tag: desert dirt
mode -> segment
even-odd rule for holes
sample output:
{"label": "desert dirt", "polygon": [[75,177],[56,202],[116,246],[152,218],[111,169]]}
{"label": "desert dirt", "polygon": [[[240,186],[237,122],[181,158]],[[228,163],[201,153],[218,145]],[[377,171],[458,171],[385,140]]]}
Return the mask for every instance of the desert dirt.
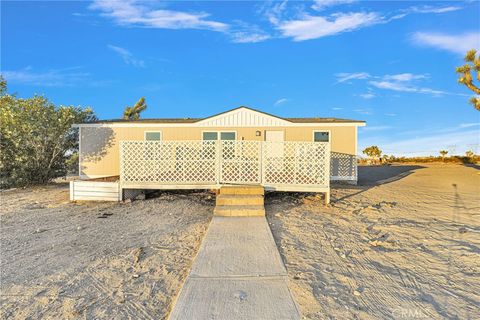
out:
{"label": "desert dirt", "polygon": [[[425,318],[476,319],[480,313],[480,183],[479,168],[456,165],[405,165],[396,166],[360,167],[358,186],[337,186],[332,189],[332,206],[324,207],[321,197],[302,193],[272,193],[266,195],[266,213],[276,242],[288,271],[290,287],[305,319],[414,319]],[[0,318],[15,319],[129,319],[159,319],[166,318],[189,270],[210,222],[214,205],[214,196],[207,192],[163,192],[150,199],[128,203],[69,203],[67,184],[56,184],[48,186],[0,192],[0,273]]]}
{"label": "desert dirt", "polygon": [[325,208],[317,197],[294,194],[287,198],[278,194],[272,194],[266,197],[266,210],[271,229],[287,268],[290,287],[305,319],[479,319],[480,312],[480,167],[469,167],[458,165],[429,164],[374,167],[361,167],[359,171],[359,185],[332,189],[332,207]]}
{"label": "desert dirt", "polygon": [[45,187],[12,190],[1,194],[1,229],[0,238],[1,248],[0,319],[6,319],[125,319],[161,319],[166,317],[187,275],[208,226],[214,206],[214,195],[204,192],[162,193],[156,198],[128,203],[69,203],[67,185],[58,184]]}

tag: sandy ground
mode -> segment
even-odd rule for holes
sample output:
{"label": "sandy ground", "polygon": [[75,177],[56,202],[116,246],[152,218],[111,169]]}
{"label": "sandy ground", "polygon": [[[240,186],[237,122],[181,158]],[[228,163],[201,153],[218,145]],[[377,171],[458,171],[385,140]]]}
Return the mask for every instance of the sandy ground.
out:
{"label": "sandy ground", "polygon": [[0,265],[1,275],[0,318],[15,319],[111,319],[113,314],[118,319],[164,319],[172,307],[172,299],[177,295],[188,272],[210,221],[214,204],[214,197],[207,193],[199,192],[163,193],[157,198],[125,204],[113,203],[68,203],[68,186],[59,184],[45,187],[14,190],[0,193],[1,207],[0,211],[1,225],[0,232],[1,256]]}
{"label": "sandy ground", "polygon": [[[426,318],[477,319],[480,312],[480,179],[479,169],[457,165],[402,165],[386,167],[364,167],[359,170],[360,185],[338,187],[332,191],[332,207],[326,208],[319,197],[303,194],[266,194],[267,217],[276,242],[288,271],[289,285],[305,319],[373,319],[386,318],[413,319]],[[214,200],[208,193],[195,192],[163,193],[156,198],[124,204],[110,203],[68,203],[68,186],[57,184],[48,187],[21,189],[0,193],[0,273],[0,319],[111,319],[113,314],[118,319],[165,319],[188,273],[212,215]]]}
{"label": "sandy ground", "polygon": [[336,188],[332,193],[332,206],[326,209],[317,197],[297,194],[288,197],[277,194],[266,195],[267,217],[289,274],[289,284],[305,318],[310,319],[479,319],[480,312],[480,168],[441,164],[436,165],[406,165],[386,167],[362,167],[359,171],[360,186]]}

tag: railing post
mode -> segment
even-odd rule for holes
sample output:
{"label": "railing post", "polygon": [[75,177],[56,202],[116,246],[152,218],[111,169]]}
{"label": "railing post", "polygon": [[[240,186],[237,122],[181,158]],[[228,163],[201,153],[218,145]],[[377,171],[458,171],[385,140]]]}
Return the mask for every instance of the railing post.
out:
{"label": "railing post", "polygon": [[325,148],[325,162],[324,164],[325,170],[326,184],[327,190],[325,193],[325,206],[329,205],[330,201],[330,178],[331,180],[330,171],[331,151],[331,146],[330,142],[327,142]]}
{"label": "railing post", "polygon": [[330,190],[330,183],[331,175],[330,170],[331,152],[331,146],[330,142],[327,142],[326,153],[326,162],[325,166],[326,168],[327,186]]}
{"label": "railing post", "polygon": [[217,185],[219,185],[222,178],[221,175],[222,167],[222,163],[221,159],[222,155],[221,154],[222,148],[221,144],[221,140],[217,140],[215,141],[216,157],[216,171],[217,169],[216,176],[216,181]]}
{"label": "railing post", "polygon": [[125,143],[124,141],[120,141],[120,169],[119,176],[120,174],[119,181],[119,201],[122,201],[123,199],[123,185],[125,176],[124,169],[125,166],[124,161],[124,151]]}
{"label": "railing post", "polygon": [[258,174],[259,176],[260,184],[263,184],[262,174],[263,166],[262,156],[263,152],[263,141],[259,141],[259,149],[258,147],[259,152],[258,156],[259,168]]}
{"label": "railing post", "polygon": [[125,145],[124,141],[120,141],[120,180],[120,186],[121,188],[123,183],[124,177],[124,145]]}
{"label": "railing post", "polygon": [[261,169],[261,183],[264,187],[265,183],[265,173],[266,169],[265,162],[265,155],[267,148],[266,146],[267,142],[265,141],[261,141],[261,164],[262,162]]}

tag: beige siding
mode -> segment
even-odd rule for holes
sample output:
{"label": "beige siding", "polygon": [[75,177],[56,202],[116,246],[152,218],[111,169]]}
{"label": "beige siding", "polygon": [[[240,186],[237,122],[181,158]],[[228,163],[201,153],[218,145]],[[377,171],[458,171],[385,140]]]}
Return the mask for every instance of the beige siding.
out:
{"label": "beige siding", "polygon": [[[285,140],[290,141],[313,141],[313,130],[320,130],[330,131],[332,153],[348,156],[352,160],[356,154],[356,126],[351,126],[328,126],[324,127],[320,126],[303,127],[246,127],[218,128],[212,127],[204,128],[179,128],[167,127],[163,128],[153,127],[85,127],[81,128],[80,137],[81,141],[80,154],[80,173],[82,177],[94,177],[119,175],[119,141],[124,140],[143,140],[146,131],[162,131],[162,140],[201,140],[203,131],[237,131],[237,139],[252,140],[263,140],[265,135],[265,130],[280,130],[285,132]],[[256,136],[256,131],[261,131],[261,136]],[[332,168],[332,175],[335,175],[335,168]]]}

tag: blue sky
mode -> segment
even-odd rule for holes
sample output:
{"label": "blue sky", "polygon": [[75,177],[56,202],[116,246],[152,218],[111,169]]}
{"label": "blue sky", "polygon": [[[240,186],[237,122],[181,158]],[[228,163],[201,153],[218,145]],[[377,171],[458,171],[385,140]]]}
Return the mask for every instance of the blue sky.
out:
{"label": "blue sky", "polygon": [[335,117],[367,120],[367,126],[359,131],[359,152],[365,146],[376,144],[387,154],[420,155],[437,154],[441,148],[460,155],[470,148],[480,152],[480,113],[467,103],[472,92],[456,83],[455,66],[461,65],[464,53],[471,48],[480,49],[480,3],[476,1],[435,2],[431,1],[364,1],[346,0],[257,2],[253,1],[80,1],[51,1],[43,2],[1,1],[1,71],[8,81],[10,91],[24,97],[42,93],[57,104],[91,106],[101,119],[119,118],[125,106],[133,104],[141,95],[146,97],[148,108],[142,117],[203,117],[243,105],[286,117]]}

